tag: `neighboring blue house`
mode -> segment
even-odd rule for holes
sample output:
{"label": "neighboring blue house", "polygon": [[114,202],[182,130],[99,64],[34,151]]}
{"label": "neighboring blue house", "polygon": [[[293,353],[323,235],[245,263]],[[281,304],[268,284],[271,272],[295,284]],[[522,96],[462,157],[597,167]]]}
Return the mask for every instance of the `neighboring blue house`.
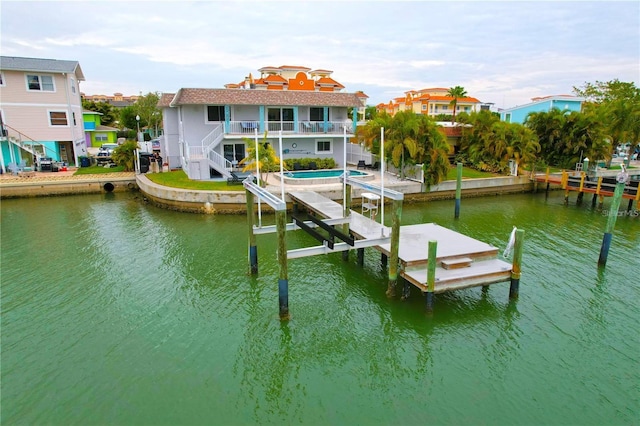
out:
{"label": "neighboring blue house", "polygon": [[548,112],[555,108],[564,111],[573,111],[580,112],[584,98],[567,95],[551,96],[532,98],[532,102],[527,104],[505,109],[499,111],[501,121],[513,123],[518,123],[523,124],[528,114],[534,112]]}

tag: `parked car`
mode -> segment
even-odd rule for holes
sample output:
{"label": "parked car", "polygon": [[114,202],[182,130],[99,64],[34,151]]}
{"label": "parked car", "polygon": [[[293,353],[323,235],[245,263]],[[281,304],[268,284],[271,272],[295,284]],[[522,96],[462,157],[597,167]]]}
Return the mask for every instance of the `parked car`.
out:
{"label": "parked car", "polygon": [[114,150],[114,149],[118,147],[118,144],[112,143],[108,143],[106,144],[102,144],[100,148],[100,151],[98,155],[100,155],[100,152],[104,152],[104,151],[108,152],[108,156],[111,156]]}
{"label": "parked car", "polygon": [[106,150],[102,150],[98,152],[97,157],[97,164],[99,165],[103,165],[103,164],[112,162],[111,153],[110,151]]}

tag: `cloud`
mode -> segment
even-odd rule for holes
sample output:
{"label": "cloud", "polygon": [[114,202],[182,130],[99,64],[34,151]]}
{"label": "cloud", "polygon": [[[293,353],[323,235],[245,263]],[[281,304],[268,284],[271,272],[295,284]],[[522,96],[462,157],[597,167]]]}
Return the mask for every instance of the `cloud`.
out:
{"label": "cloud", "polygon": [[365,90],[371,103],[387,102],[407,91],[429,87],[463,86],[469,94],[483,101],[499,103],[524,103],[534,96],[565,93],[587,81],[619,79],[638,82],[637,65],[640,61],[640,4],[633,2],[290,2],[275,4],[268,2],[169,1],[151,2],[52,2],[39,2],[37,9],[30,2],[2,2],[0,49],[4,55],[44,57],[79,60],[87,78],[82,90],[106,93],[133,91],[174,91],[182,87],[221,87],[226,83],[239,81],[263,66],[290,64],[333,70],[335,79],[345,85],[348,91]]}

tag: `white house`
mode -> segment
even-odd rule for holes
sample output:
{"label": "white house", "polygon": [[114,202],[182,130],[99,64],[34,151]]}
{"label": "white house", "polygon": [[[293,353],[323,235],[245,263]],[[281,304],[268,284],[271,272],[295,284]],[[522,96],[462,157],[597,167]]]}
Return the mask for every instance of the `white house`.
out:
{"label": "white house", "polygon": [[[362,106],[363,98],[359,94],[323,91],[236,89],[196,89],[184,88],[173,94],[163,94],[158,106],[163,110],[164,130],[164,157],[171,168],[182,167],[192,179],[204,180],[210,178],[212,173],[228,176],[233,167],[246,156],[247,138],[252,141],[257,130],[259,141],[263,141],[265,130],[269,142],[278,153],[282,149],[283,159],[332,157],[341,166],[343,161],[345,131],[348,138],[353,137],[356,129],[357,114],[351,119],[347,117],[349,108]],[[278,145],[281,138],[282,148]]]}
{"label": "white house", "polygon": [[39,157],[50,157],[54,160],[71,164],[78,164],[78,157],[87,154],[84,133],[82,107],[79,85],[85,78],[78,61],[0,56],[0,121],[1,125],[0,142],[0,161],[3,173],[10,163],[31,165],[35,154]]}

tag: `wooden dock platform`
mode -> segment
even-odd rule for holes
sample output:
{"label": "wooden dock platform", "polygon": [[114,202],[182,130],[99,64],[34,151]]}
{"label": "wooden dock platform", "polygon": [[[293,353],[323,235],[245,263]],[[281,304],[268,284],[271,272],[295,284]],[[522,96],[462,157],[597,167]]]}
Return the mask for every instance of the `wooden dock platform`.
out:
{"label": "wooden dock platform", "polygon": [[[498,249],[490,245],[433,223],[400,226],[399,251],[399,261],[401,265],[400,276],[423,292],[427,292],[428,241],[438,241],[434,294],[453,290],[477,286],[484,286],[495,283],[509,281],[511,277],[512,265],[497,258]],[[288,193],[293,201],[302,205],[323,218],[336,219],[343,217],[343,206],[338,203],[312,191],[299,191]],[[352,235],[359,240],[379,238],[383,229],[382,225],[355,211],[350,209],[349,229]],[[390,253],[390,243],[372,246],[388,257]],[[388,227],[383,228],[387,236],[392,230]]]}
{"label": "wooden dock platform", "polygon": [[[536,182],[559,185],[565,190],[567,196],[570,191],[576,191],[580,193],[588,193],[601,198],[613,196],[616,185],[615,177],[608,176],[590,177],[585,172],[577,173],[572,175],[564,170],[561,175],[553,174],[543,174],[535,175],[534,179]],[[626,186],[621,198],[633,201],[640,201],[640,191],[638,190],[639,180],[630,180]]]}

